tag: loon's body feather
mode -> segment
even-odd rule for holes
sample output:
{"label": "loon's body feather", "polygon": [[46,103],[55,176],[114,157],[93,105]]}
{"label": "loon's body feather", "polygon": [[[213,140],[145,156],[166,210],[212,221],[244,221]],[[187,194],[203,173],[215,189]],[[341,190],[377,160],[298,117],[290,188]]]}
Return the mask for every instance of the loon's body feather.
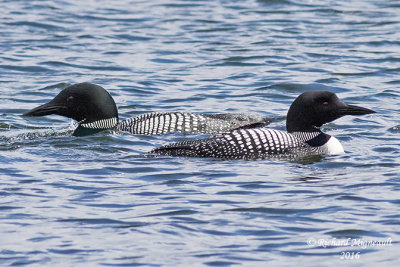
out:
{"label": "loon's body feather", "polygon": [[157,148],[150,152],[152,154],[159,154],[171,156],[208,157],[226,159],[260,159],[270,157],[285,155],[296,155],[300,153],[303,155],[320,154],[338,154],[344,152],[342,146],[335,138],[320,132],[311,136],[310,140],[320,135],[324,135],[328,141],[318,146],[313,146],[307,143],[306,140],[302,140],[300,136],[308,136],[301,133],[295,133],[293,134],[278,130],[265,128],[257,128],[253,129],[239,129],[227,133],[219,134],[207,139],[191,140],[168,144],[161,147]]}
{"label": "loon's body feather", "polygon": [[262,115],[254,114],[245,114],[241,113],[233,114],[203,114],[179,112],[170,112],[160,113],[156,112],[154,113],[148,113],[124,120],[117,125],[115,130],[129,132],[133,134],[154,135],[166,134],[173,132],[180,132],[186,134],[200,133],[207,134],[213,134],[225,132],[235,129],[268,125],[272,120]]}
{"label": "loon's body feather", "polygon": [[111,129],[129,132],[135,134],[153,135],[158,134],[164,134],[172,132],[213,134],[241,128],[248,128],[268,125],[273,119],[259,114],[244,113],[222,114],[202,114],[179,112],[149,113],[144,114],[119,122],[118,112],[117,107],[111,95],[103,88],[97,85],[86,83],[79,83],[65,88],[51,101],[24,113],[25,116],[42,116],[55,114],[71,118],[78,121],[78,125],[73,134],[75,136],[82,136],[96,133],[104,130]]}
{"label": "loon's body feather", "polygon": [[209,157],[227,159],[253,159],[264,158],[276,154],[288,154],[293,153],[293,149],[297,149],[301,146],[306,148],[306,144],[299,141],[295,136],[282,131],[264,128],[257,128],[255,129],[241,129],[232,131],[228,133],[220,134],[207,139],[197,140],[191,140],[170,144],[154,149],[151,153],[156,154],[160,154],[172,156]]}

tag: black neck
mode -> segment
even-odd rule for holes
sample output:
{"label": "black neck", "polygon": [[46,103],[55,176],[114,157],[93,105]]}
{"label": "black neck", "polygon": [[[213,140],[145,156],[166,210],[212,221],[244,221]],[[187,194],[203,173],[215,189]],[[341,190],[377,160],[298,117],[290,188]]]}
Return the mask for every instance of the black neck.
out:
{"label": "black neck", "polygon": [[74,136],[83,136],[92,135],[105,130],[107,129],[96,129],[86,128],[79,126],[74,130],[73,135]]}
{"label": "black neck", "polygon": [[320,132],[317,136],[305,142],[309,145],[313,147],[318,147],[323,145],[327,143],[331,137],[331,136],[322,132]]}

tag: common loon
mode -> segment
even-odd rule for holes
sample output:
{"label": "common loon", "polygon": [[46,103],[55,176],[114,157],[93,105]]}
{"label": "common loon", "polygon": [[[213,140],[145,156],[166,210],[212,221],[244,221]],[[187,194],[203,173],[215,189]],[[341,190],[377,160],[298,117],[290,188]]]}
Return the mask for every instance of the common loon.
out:
{"label": "common loon", "polygon": [[345,104],[333,93],[327,91],[316,91],[312,92],[306,92],[297,97],[290,107],[287,116],[286,124],[287,132],[265,128],[238,129],[227,133],[218,134],[206,139],[190,140],[164,145],[149,152],[150,155],[186,156],[193,157],[207,157],[227,159],[260,159],[287,154],[288,155],[329,154],[337,154],[344,153],[343,147],[336,138],[322,132],[319,128],[324,124],[333,121],[345,115],[361,115],[375,113],[375,111],[366,108]]}
{"label": "common loon", "polygon": [[111,95],[103,87],[90,83],[81,83],[69,86],[62,90],[54,99],[23,114],[25,116],[42,116],[55,114],[71,118],[77,121],[78,125],[73,134],[75,136],[82,136],[92,134],[109,129],[147,135],[164,134],[172,132],[213,134],[240,128],[248,128],[268,125],[273,119],[259,114],[236,113],[228,114],[202,114],[179,112],[163,112],[147,113],[119,122],[117,107]]}

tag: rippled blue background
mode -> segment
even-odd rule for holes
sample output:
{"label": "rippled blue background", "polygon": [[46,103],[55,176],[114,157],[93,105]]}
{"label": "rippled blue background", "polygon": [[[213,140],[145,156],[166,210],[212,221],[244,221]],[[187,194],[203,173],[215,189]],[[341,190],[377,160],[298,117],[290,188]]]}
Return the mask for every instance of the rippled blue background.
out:
{"label": "rippled blue background", "polygon": [[[0,265],[47,265],[51,266],[122,265],[184,266],[193,265],[226,266],[240,264],[247,266],[286,265],[294,264],[336,266],[341,263],[399,265],[400,217],[399,103],[400,65],[400,2],[372,0],[346,1],[249,0],[233,1],[127,1],[2,1],[0,5],[0,259]],[[301,162],[273,161],[226,161],[190,158],[145,158],[143,153],[165,143],[199,136],[172,135],[152,137],[106,132],[83,138],[72,137],[73,122],[63,117],[23,118],[22,113],[51,99],[66,85],[86,81],[96,83],[107,89],[115,99],[122,119],[152,111],[232,112],[256,112],[279,118],[271,127],[283,129],[287,109],[296,96],[307,90],[331,90],[347,102],[376,110],[377,114],[360,117],[345,117],[323,127],[341,141],[346,151],[345,155],[323,157]],[[360,247],[311,244],[314,241],[336,239],[392,240],[392,245]],[[359,253],[359,259],[340,259],[345,251]]]}

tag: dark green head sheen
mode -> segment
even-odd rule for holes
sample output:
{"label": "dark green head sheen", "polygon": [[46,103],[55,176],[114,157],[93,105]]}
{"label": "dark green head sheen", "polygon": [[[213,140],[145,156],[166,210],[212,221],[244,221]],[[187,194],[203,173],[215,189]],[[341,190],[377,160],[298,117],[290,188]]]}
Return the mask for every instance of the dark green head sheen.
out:
{"label": "dark green head sheen", "polygon": [[311,92],[306,92],[297,97],[291,106],[288,112],[286,126],[288,132],[300,132],[315,131],[315,127],[320,127],[324,124],[332,121],[346,115],[362,115],[375,113],[375,111],[365,108],[346,104],[339,99],[334,93],[327,91],[315,91]]}
{"label": "dark green head sheen", "polygon": [[71,118],[79,122],[81,126],[88,125],[92,125],[96,126],[96,122],[114,118],[117,123],[118,121],[118,113],[116,105],[110,94],[103,88],[97,85],[89,83],[79,83],[65,88],[51,101],[35,108],[23,114],[25,116],[42,116],[55,114]]}

